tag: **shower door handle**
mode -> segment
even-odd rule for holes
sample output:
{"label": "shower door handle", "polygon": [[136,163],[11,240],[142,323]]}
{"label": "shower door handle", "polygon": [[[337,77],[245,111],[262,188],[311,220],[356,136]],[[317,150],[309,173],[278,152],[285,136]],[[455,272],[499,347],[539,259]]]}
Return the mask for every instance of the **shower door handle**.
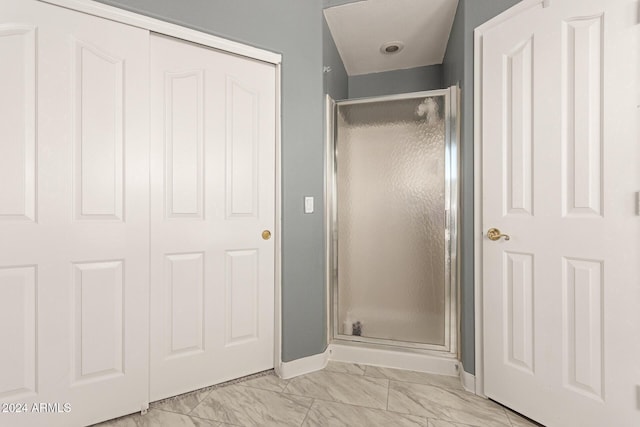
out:
{"label": "shower door handle", "polygon": [[493,241],[498,241],[501,237],[502,239],[503,236],[506,241],[510,240],[510,236],[505,234],[502,234],[499,229],[495,228],[492,228],[488,230],[487,235],[488,238]]}

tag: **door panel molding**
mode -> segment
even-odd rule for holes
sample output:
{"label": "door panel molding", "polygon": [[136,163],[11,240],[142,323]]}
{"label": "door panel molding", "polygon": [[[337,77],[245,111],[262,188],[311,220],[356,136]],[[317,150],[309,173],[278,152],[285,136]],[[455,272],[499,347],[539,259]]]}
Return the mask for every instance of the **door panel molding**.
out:
{"label": "door panel molding", "polygon": [[[5,400],[23,398],[36,395],[38,391],[37,377],[38,373],[37,328],[38,321],[37,310],[37,266],[33,265],[6,267],[0,265],[0,313],[4,314],[3,319],[7,319],[7,327],[0,329],[0,339],[3,344],[2,359],[0,366],[0,399]],[[13,361],[14,365],[10,365],[7,361]],[[18,367],[14,364],[19,361]]]}
{"label": "door panel molding", "polygon": [[[602,160],[603,144],[603,46],[603,14],[594,17],[576,18],[562,22],[562,108],[563,130],[562,140],[563,170],[562,174],[563,186],[563,216],[599,217],[603,215],[603,164]],[[588,126],[579,126],[578,123],[588,123]]]}
{"label": "door panel molding", "polygon": [[259,197],[258,172],[260,163],[258,146],[259,140],[259,133],[258,121],[259,93],[236,78],[226,75],[226,94],[227,98],[226,113],[226,191],[225,201],[227,218],[258,218],[258,201]]}
{"label": "door panel molding", "polygon": [[75,309],[72,319],[75,332],[73,339],[75,351],[73,362],[75,377],[73,384],[85,381],[98,381],[120,375],[124,375],[125,348],[124,335],[125,278],[124,273],[124,259],[73,263],[73,280],[74,284],[73,303]]}
{"label": "door panel molding", "polygon": [[135,82],[127,82],[124,73],[124,60],[110,55],[97,47],[73,37],[73,76],[72,97],[74,105],[73,112],[74,150],[74,189],[75,209],[74,216],[76,220],[105,220],[124,221],[124,151],[126,86]]}
{"label": "door panel molding", "polygon": [[164,104],[166,121],[164,128],[165,154],[166,160],[165,169],[165,194],[166,214],[167,218],[187,218],[204,219],[203,205],[204,195],[204,69],[182,72],[166,72],[164,76]]}
{"label": "door panel molding", "polygon": [[166,322],[163,339],[166,351],[165,359],[177,358],[203,352],[205,348],[204,324],[205,314],[204,309],[205,255],[202,251],[193,253],[164,254],[165,270],[165,303],[163,316]]}
{"label": "door panel molding", "polygon": [[505,361],[529,374],[534,373],[534,300],[534,254],[509,252],[505,251],[503,255],[504,276],[503,283],[504,288],[503,293],[504,297],[503,306],[506,327],[504,331],[506,346],[504,350]]}
{"label": "door panel molding", "polygon": [[[34,131],[37,119],[37,26],[14,24],[1,24],[0,29],[0,55],[7,64],[12,64],[14,68],[4,67],[3,74],[5,78],[0,84],[0,92],[4,95],[0,99],[0,109],[3,113],[3,128],[8,131],[9,136],[3,138],[4,155],[0,157],[0,221],[22,221],[35,222],[37,206],[36,174],[37,156],[37,133]],[[6,43],[10,38],[14,43]]]}
{"label": "door panel molding", "polygon": [[484,390],[484,375],[483,368],[484,364],[483,343],[483,295],[482,282],[483,266],[482,251],[484,235],[480,232],[483,226],[482,181],[482,80],[483,41],[484,35],[494,28],[506,21],[537,7],[546,7],[546,0],[524,0],[481,25],[474,30],[474,208],[474,251],[475,255],[474,264],[474,308],[475,338],[475,391],[477,395],[485,397]]}
{"label": "door panel molding", "polygon": [[503,140],[505,154],[504,159],[504,167],[505,175],[503,179],[504,193],[506,197],[504,201],[504,215],[520,215],[529,216],[533,215],[533,182],[532,177],[533,171],[532,156],[533,130],[530,124],[533,114],[533,48],[534,40],[533,36],[525,41],[517,44],[515,49],[503,59],[503,72],[506,77],[504,83],[507,100],[503,114],[506,116]]}
{"label": "door panel molding", "polygon": [[563,347],[563,365],[565,386],[589,396],[600,402],[604,401],[604,330],[603,326],[604,320],[603,304],[604,282],[604,261],[571,258],[565,257],[563,261]]}

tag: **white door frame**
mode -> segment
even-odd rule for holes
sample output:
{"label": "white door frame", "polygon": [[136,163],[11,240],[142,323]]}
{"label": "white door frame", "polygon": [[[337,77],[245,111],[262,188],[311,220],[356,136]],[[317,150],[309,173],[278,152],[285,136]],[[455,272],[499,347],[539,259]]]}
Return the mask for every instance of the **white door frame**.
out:
{"label": "white door frame", "polygon": [[274,359],[276,371],[279,371],[282,365],[281,350],[282,337],[281,282],[282,272],[281,265],[281,233],[282,227],[281,218],[281,71],[282,55],[277,53],[232,41],[209,34],[100,3],[90,0],[38,0],[87,14],[111,20],[150,31],[206,46],[222,51],[272,64],[276,66],[276,97],[275,174],[275,227],[273,236],[275,249],[275,273],[274,282],[275,286],[274,329]]}
{"label": "white door frame", "polygon": [[483,205],[482,182],[483,184],[482,161],[482,85],[483,78],[482,71],[483,34],[490,29],[536,6],[548,7],[552,0],[524,0],[478,27],[474,31],[474,252],[474,264],[475,352],[475,394],[485,397],[484,390],[484,374],[483,365],[484,361],[483,336],[483,240],[484,236],[482,215]]}

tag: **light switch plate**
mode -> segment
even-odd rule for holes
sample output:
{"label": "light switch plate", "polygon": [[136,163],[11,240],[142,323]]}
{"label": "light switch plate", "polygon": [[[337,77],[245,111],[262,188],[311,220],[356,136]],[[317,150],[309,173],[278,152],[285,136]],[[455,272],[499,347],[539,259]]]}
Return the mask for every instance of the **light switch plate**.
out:
{"label": "light switch plate", "polygon": [[314,197],[309,196],[305,196],[304,199],[304,212],[305,214],[309,214],[314,212]]}

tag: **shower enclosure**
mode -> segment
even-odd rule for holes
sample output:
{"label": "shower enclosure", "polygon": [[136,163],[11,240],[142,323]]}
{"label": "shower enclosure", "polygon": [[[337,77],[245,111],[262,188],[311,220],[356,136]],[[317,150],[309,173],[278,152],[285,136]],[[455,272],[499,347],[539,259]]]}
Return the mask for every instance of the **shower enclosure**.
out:
{"label": "shower enclosure", "polygon": [[457,323],[456,238],[458,181],[457,152],[457,87],[449,89],[384,97],[328,102],[329,141],[327,155],[328,191],[328,272],[331,294],[331,333],[334,340],[346,340],[455,353],[457,348]]}

